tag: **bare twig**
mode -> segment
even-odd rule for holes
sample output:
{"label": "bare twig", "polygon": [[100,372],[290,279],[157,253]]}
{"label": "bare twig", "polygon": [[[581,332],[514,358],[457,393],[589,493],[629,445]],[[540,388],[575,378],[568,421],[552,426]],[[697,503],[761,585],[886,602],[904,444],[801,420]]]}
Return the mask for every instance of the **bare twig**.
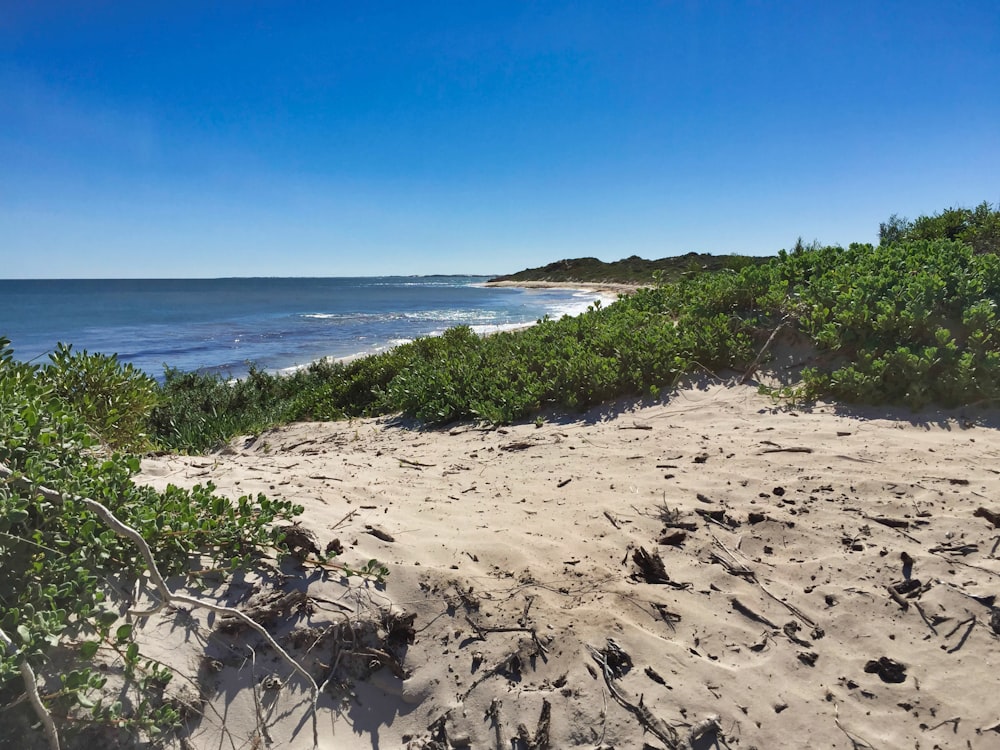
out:
{"label": "bare twig", "polygon": [[847,737],[851,741],[853,750],[877,750],[872,745],[862,738],[853,735],[847,731],[839,721],[839,719],[835,719],[835,724]]}
{"label": "bare twig", "polygon": [[731,603],[733,609],[751,620],[765,625],[775,630],[779,629],[777,625],[762,615],[756,612],[749,607],[745,605],[738,599],[733,596]]}
{"label": "bare twig", "polygon": [[613,698],[637,718],[641,725],[660,740],[671,750],[678,750],[681,746],[677,731],[654,715],[644,704],[641,695],[637,704],[630,701],[619,687],[615,684],[611,669],[603,653],[595,648],[588,646],[593,658],[601,668],[606,683]]}
{"label": "bare twig", "polygon": [[491,703],[486,712],[486,717],[490,719],[493,728],[495,732],[495,744],[496,750],[505,750],[504,734],[500,716],[500,710],[503,702],[498,698],[493,698]]}
{"label": "bare twig", "polygon": [[934,635],[938,635],[937,631],[933,623],[927,616],[918,602],[914,602],[914,605],[921,617],[925,623],[927,625]]}
{"label": "bare twig", "polygon": [[[39,694],[35,675],[26,659],[22,659],[19,664],[19,669],[23,679],[27,695],[37,717],[42,724],[49,746],[51,750],[60,750],[60,743],[58,735],[53,719],[44,705]],[[9,654],[16,655],[16,649],[12,641],[0,627],[0,642],[2,642]],[[7,468],[0,465],[0,469]]]}
{"label": "bare twig", "polygon": [[[135,616],[144,617],[157,613],[166,606],[180,604],[203,609],[240,620],[263,637],[276,653],[304,678],[311,690],[312,698],[311,703],[314,747],[318,747],[317,705],[319,694],[318,687],[313,677],[286,652],[263,626],[248,617],[238,609],[216,605],[190,596],[171,592],[158,569],[150,547],[138,531],[119,520],[106,506],[92,499],[74,495],[66,496],[83,505],[99,516],[103,522],[117,534],[132,541],[138,549],[146,564],[149,577],[161,600],[150,610],[130,612]],[[64,495],[58,491],[36,484],[25,478],[16,475],[6,466],[0,463],[0,479],[9,479],[16,486],[25,491],[39,493],[52,503],[62,504]],[[37,699],[37,689],[32,675],[28,688],[30,697],[33,689]],[[54,746],[50,736],[50,746],[58,749],[58,739]],[[44,709],[39,700],[37,705]]]}
{"label": "bare twig", "polygon": [[738,382],[741,385],[746,384],[757,369],[764,355],[770,347],[777,335],[788,324],[787,315],[772,332],[762,347],[749,367]]}

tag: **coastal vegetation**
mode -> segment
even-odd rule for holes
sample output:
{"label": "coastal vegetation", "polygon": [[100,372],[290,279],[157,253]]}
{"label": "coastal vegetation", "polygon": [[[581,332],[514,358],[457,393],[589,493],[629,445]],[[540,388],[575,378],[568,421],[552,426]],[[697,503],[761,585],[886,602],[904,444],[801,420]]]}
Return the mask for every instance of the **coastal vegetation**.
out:
{"label": "coastal vegetation", "polygon": [[703,272],[714,272],[727,270],[738,271],[748,266],[766,262],[767,258],[737,255],[717,255],[690,252],[683,255],[655,260],[647,260],[634,255],[624,259],[608,263],[592,257],[559,260],[541,267],[523,270],[513,274],[494,277],[491,282],[522,282],[526,281],[606,283],[642,285],[677,281],[686,276]]}
{"label": "coastal vegetation", "polygon": [[[675,265],[673,281],[658,273],[650,284],[608,306],[596,304],[579,316],[543,320],[526,330],[481,337],[462,327],[348,363],[319,362],[286,378],[256,371],[235,386],[209,376],[168,372],[161,404],[152,411],[150,430],[157,443],[174,450],[206,450],[237,434],[254,432],[278,422],[398,413],[432,424],[467,419],[497,424],[530,417],[547,409],[578,410],[622,396],[656,396],[686,374],[696,372],[746,372],[779,330],[779,340],[799,347],[803,367],[773,393],[795,399],[832,398],[850,402],[921,407],[934,403],[947,406],[994,400],[1000,393],[1000,341],[996,332],[1000,282],[1000,256],[992,239],[1000,212],[984,204],[974,210],[952,209],[911,222],[895,217],[883,226],[881,244],[853,244],[846,248],[798,244],[774,257],[751,260],[732,255],[709,271],[698,255]],[[610,265],[586,259],[575,266],[592,270],[603,281],[623,281],[631,276],[608,276]],[[547,267],[526,273],[535,279],[550,273]],[[555,266],[572,269],[576,262],[563,261]]]}
{"label": "coastal vegetation", "polygon": [[[777,397],[911,406],[995,403],[1000,397],[1000,253],[1000,211],[984,204],[973,210],[953,209],[912,222],[894,217],[882,225],[880,245],[852,244],[848,248],[798,245],[769,259],[729,257],[713,267],[701,255],[681,259],[672,271],[649,268],[649,284],[609,305],[595,303],[581,316],[542,320],[529,329],[480,337],[464,326],[347,363],[321,361],[286,377],[255,370],[239,381],[169,370],[162,385],[114,357],[59,347],[46,366],[18,363],[7,340],[0,338],[0,564],[6,575],[0,591],[0,705],[10,704],[27,688],[25,673],[46,675],[45,710],[66,722],[84,711],[92,720],[154,731],[177,720],[176,707],[156,699],[170,674],[139,654],[126,613],[131,592],[148,570],[132,545],[109,528],[81,498],[95,500],[149,541],[156,564],[165,575],[190,575],[192,554],[203,556],[202,566],[226,574],[255,565],[264,552],[284,549],[278,521],[295,518],[301,508],[260,495],[231,502],[207,487],[159,492],[133,484],[139,453],[153,448],[195,453],[216,448],[233,437],[291,421],[399,413],[431,425],[469,419],[497,425],[555,410],[579,410],[620,397],[660,397],[688,374],[706,372],[744,379],[780,350],[796,353],[770,391]],[[141,689],[132,711],[89,698],[106,678],[91,662],[99,652],[117,653]],[[600,281],[634,281],[638,259],[625,259],[621,276],[601,276]],[[595,275],[558,280],[593,280],[609,271],[588,259],[575,266]]]}

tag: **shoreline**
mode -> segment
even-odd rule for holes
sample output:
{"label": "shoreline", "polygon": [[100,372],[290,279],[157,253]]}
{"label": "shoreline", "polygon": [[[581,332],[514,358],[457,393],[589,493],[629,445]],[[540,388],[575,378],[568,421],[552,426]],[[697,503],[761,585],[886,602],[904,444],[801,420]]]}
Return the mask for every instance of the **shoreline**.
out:
{"label": "shoreline", "polygon": [[566,282],[544,281],[537,280],[533,281],[490,281],[484,282],[481,286],[499,288],[552,289],[566,289],[600,293],[619,294],[629,294],[649,285],[638,285],[609,282]]}
{"label": "shoreline", "polygon": [[[555,282],[537,281],[518,282],[500,281],[488,281],[474,286],[501,288],[558,289],[592,293],[604,306],[616,302],[619,295],[631,293],[643,287],[634,285],[603,283],[581,282],[571,284]],[[273,370],[274,374],[289,375],[318,363],[347,364],[360,359],[385,353],[402,344],[398,343],[384,348],[363,352],[357,352],[343,356],[325,355],[304,364],[298,364]],[[519,332],[537,325],[538,320],[512,324],[496,324],[492,330],[475,331],[479,336],[486,337],[508,332]],[[427,336],[440,336],[444,332],[427,334]],[[574,317],[583,313],[586,309],[573,313]],[[608,295],[614,295],[614,299],[608,299]],[[412,339],[402,343],[412,343]]]}

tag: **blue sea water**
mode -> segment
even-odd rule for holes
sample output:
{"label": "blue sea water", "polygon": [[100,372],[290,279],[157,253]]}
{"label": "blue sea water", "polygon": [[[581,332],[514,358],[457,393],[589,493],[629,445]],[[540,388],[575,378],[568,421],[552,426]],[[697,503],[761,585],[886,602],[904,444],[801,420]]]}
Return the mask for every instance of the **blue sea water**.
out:
{"label": "blue sea water", "polygon": [[436,335],[455,325],[468,325],[481,334],[530,324],[547,315],[578,314],[601,295],[565,289],[536,290],[482,287],[485,277],[426,276],[422,277],[161,279],[133,280],[0,280],[0,337],[10,338],[17,360],[45,361],[58,342],[72,344],[75,349],[112,354],[161,379],[165,367],[238,377],[246,373],[248,362],[271,372],[302,366],[323,357],[346,357],[380,351],[421,336]]}

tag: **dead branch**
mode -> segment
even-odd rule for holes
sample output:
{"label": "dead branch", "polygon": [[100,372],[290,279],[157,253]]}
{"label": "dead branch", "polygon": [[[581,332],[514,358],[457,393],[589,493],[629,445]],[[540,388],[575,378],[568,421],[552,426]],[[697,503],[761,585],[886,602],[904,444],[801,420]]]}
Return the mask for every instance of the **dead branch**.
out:
{"label": "dead branch", "polygon": [[616,701],[636,717],[640,724],[665,744],[668,750],[680,750],[681,746],[677,731],[655,716],[644,704],[641,695],[637,703],[633,702],[627,698],[624,692],[615,684],[611,669],[603,652],[588,645],[592,657],[600,667],[609,691]]}
{"label": "dead branch", "polygon": [[738,612],[751,620],[767,626],[770,628],[777,630],[778,626],[767,618],[761,615],[742,603],[739,599],[733,597],[731,600],[732,607]]}
{"label": "dead branch", "polygon": [[505,750],[506,746],[503,729],[500,716],[500,710],[503,702],[498,698],[493,698],[486,712],[486,717],[490,719],[491,725],[494,729],[495,733],[495,744],[496,750]]}
{"label": "dead branch", "polygon": [[712,734],[717,735],[721,730],[720,719],[718,715],[711,715],[692,726],[689,732],[687,741],[690,747],[694,748],[696,743],[703,737]]}
{"label": "dead branch", "polygon": [[900,607],[903,611],[907,611],[909,608],[909,604],[900,594],[893,585],[886,585],[885,587],[891,597]]}
{"label": "dead branch", "polygon": [[436,466],[436,464],[425,463],[396,456],[397,460],[402,464],[406,466],[416,468],[421,471],[423,468]]}
{"label": "dead branch", "polygon": [[763,346],[759,351],[755,358],[738,382],[741,385],[746,384],[756,371],[765,354],[780,331],[788,325],[787,315],[773,330]]}
{"label": "dead branch", "polygon": [[[158,569],[150,547],[140,533],[121,521],[104,505],[92,499],[68,494],[74,502],[82,504],[96,514],[115,533],[132,541],[138,549],[145,562],[150,580],[156,589],[160,599],[152,609],[144,611],[131,611],[133,615],[139,617],[151,616],[169,605],[186,605],[190,607],[205,609],[219,615],[236,618],[261,635],[277,654],[305,679],[311,690],[312,699],[311,706],[314,747],[318,747],[317,705],[319,694],[318,687],[313,677],[286,652],[264,627],[236,609],[217,605],[189,596],[171,592]],[[63,502],[64,495],[58,491],[36,484],[25,478],[18,476],[4,464],[0,464],[0,479],[10,480],[13,484],[24,491],[42,494],[49,501],[59,505]],[[58,749],[58,739],[53,746],[50,738],[50,745]],[[34,685],[33,674],[30,683]]]}
{"label": "dead branch", "polygon": [[845,735],[852,742],[852,750],[877,750],[872,745],[863,739],[855,736],[848,732],[839,721],[839,719],[835,719],[835,724]]}
{"label": "dead branch", "polygon": [[[51,750],[60,750],[60,743],[57,730],[51,716],[43,703],[39,694],[35,675],[26,659],[22,659],[19,664],[19,668],[25,687],[27,695],[37,717],[42,725]],[[9,654],[14,655],[16,650],[12,641],[0,627],[0,640]],[[0,465],[0,470],[7,468]]]}

